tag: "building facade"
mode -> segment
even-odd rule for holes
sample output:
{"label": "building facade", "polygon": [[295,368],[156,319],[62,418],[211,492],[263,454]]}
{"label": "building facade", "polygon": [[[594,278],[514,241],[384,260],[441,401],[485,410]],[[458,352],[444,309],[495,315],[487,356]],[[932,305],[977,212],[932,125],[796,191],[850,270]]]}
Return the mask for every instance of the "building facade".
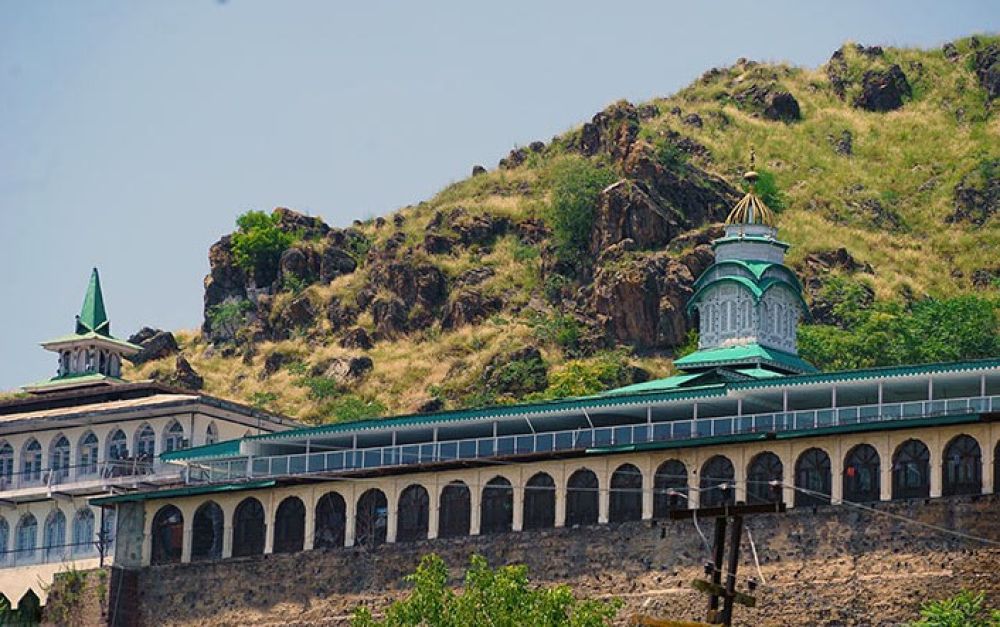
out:
{"label": "building facade", "polygon": [[26,396],[0,403],[0,591],[16,609],[26,594],[33,594],[44,604],[47,586],[55,574],[69,568],[86,569],[111,560],[115,543],[115,511],[90,505],[91,497],[183,483],[182,467],[161,462],[162,453],[285,429],[295,424],[289,420],[201,394],[146,382],[128,383],[121,378],[121,362],[140,348],[112,336],[97,273],[94,269],[74,334],[42,343],[59,356],[56,377],[24,387]]}

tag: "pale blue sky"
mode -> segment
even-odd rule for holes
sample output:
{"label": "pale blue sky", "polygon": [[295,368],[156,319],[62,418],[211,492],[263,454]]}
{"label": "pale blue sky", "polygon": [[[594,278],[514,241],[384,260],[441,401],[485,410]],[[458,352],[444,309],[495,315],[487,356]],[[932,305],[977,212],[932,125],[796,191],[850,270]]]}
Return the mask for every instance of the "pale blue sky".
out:
{"label": "pale blue sky", "polygon": [[231,227],[238,212],[282,205],[319,215],[338,226],[427,198],[480,163],[490,167],[512,147],[563,132],[618,98],[640,101],[675,91],[709,68],[742,57],[818,66],[846,39],[872,44],[936,46],[961,35],[1000,30],[1000,3],[994,1],[804,2],[458,2],[417,3],[227,0],[96,2],[0,1],[0,299],[0,390],[51,376],[56,362],[36,342],[71,331],[92,265],[100,268],[114,333],[124,338],[142,325],[187,329],[199,325],[208,246]]}

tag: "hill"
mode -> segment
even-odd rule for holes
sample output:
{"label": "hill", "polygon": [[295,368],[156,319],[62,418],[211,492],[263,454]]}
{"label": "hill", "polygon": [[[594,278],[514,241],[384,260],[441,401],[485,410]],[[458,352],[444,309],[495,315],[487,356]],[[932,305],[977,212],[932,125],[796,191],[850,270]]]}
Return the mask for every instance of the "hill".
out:
{"label": "hill", "polygon": [[970,37],[931,51],[845,45],[822,68],[810,69],[740,60],[732,67],[714,68],[679,93],[638,105],[618,101],[568,133],[512,150],[492,171],[481,167],[425,202],[342,230],[284,208],[241,215],[235,231],[211,246],[203,329],[177,333],[182,358],[176,358],[164,334],[147,333],[138,339],[156,344],[127,375],[183,383],[315,422],[589,393],[670,373],[672,357],[690,349],[696,340],[683,308],[695,277],[713,261],[709,243],[738,194],[752,149],[762,176],[759,191],[779,214],[780,236],[792,244],[789,261],[803,279],[814,319],[801,333],[802,354],[825,369],[996,353],[1000,180],[1000,122],[995,110],[1000,93],[1000,37]]}

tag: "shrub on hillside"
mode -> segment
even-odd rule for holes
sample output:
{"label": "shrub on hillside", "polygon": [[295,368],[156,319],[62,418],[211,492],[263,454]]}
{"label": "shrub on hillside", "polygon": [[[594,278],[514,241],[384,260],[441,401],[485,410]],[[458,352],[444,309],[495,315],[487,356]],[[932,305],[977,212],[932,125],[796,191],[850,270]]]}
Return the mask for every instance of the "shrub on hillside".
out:
{"label": "shrub on hillside", "polygon": [[578,265],[586,261],[591,231],[594,221],[595,212],[601,191],[616,180],[616,174],[594,161],[578,157],[567,157],[554,164],[549,174],[552,191],[548,219],[552,229],[556,252],[560,260],[568,264]]}
{"label": "shrub on hillside", "polygon": [[276,278],[281,255],[296,239],[293,235],[279,228],[279,217],[276,213],[268,214],[264,212],[251,210],[239,216],[236,221],[238,229],[232,236],[232,251],[236,264],[253,277],[258,285],[265,285],[270,283]]}

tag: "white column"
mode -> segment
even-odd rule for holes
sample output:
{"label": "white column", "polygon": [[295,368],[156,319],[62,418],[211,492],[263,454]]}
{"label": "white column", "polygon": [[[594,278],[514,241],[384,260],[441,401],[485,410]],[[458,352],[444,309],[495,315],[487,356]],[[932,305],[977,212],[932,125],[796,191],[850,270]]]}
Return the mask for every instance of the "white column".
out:
{"label": "white column", "polygon": [[231,521],[224,526],[223,533],[223,540],[222,553],[221,557],[224,559],[232,557],[233,543],[233,529]]}
{"label": "white column", "polygon": [[599,516],[598,515],[598,524],[607,524],[609,520],[610,498],[609,473],[606,461],[602,471],[597,472],[598,480]]}
{"label": "white column", "polygon": [[276,500],[273,491],[268,491],[267,501],[265,507],[265,512],[266,528],[264,553],[269,554],[273,553],[275,525],[275,514]]}
{"label": "white column", "polygon": [[480,534],[481,518],[481,500],[482,496],[481,473],[476,472],[471,479],[469,483],[470,497],[470,535],[475,536]]}
{"label": "white column", "polygon": [[348,547],[354,546],[355,542],[355,532],[356,514],[357,504],[356,506],[355,490],[352,484],[349,490],[345,490],[345,546]]}
{"label": "white column", "polygon": [[653,518],[654,508],[654,475],[655,471],[652,467],[652,462],[651,458],[647,458],[642,478],[642,520],[649,520]]}
{"label": "white column", "polygon": [[398,523],[398,503],[399,503],[397,486],[394,481],[385,491],[387,500],[387,518],[386,543],[395,543],[396,539]]}
{"label": "white column", "polygon": [[795,460],[791,446],[786,447],[786,456],[783,460],[783,500],[787,508],[793,508],[795,501]]}
{"label": "white column", "polygon": [[435,474],[434,483],[428,488],[430,503],[428,521],[428,539],[435,539],[438,537],[440,506],[440,486]]}
{"label": "white column", "polygon": [[985,447],[981,443],[982,457],[982,494],[988,494],[994,493],[997,487],[994,484],[994,454],[993,439],[989,437],[990,433],[990,425],[985,425],[981,434],[980,442],[985,442]]}
{"label": "white column", "polygon": [[930,453],[929,467],[930,473],[930,487],[929,496],[933,498],[942,496],[943,472],[943,445],[939,432],[935,432],[926,442]]}
{"label": "white column", "polygon": [[523,527],[524,499],[525,494],[523,473],[519,467],[516,485],[513,486],[513,502],[512,531],[521,531]]}
{"label": "white column", "polygon": [[560,469],[559,474],[554,476],[556,486],[555,499],[555,506],[554,527],[559,528],[565,526],[566,514],[566,479],[565,464]]}
{"label": "white column", "polygon": [[843,497],[843,464],[844,460],[840,438],[838,438],[831,450],[831,504],[838,504],[842,503]]}
{"label": "white column", "polygon": [[700,491],[699,493],[700,483],[699,468],[696,457],[689,466],[688,477],[688,506],[692,509],[698,509],[700,506]]}
{"label": "white column", "polygon": [[315,489],[310,489],[307,495],[300,495],[303,501],[305,507],[304,526],[304,537],[303,550],[313,550],[315,541],[315,508],[316,504],[315,493]]}
{"label": "white column", "polygon": [[734,464],[734,479],[735,483],[734,496],[735,502],[746,502],[747,498],[747,472],[744,448],[740,447],[734,455],[732,460]]}

